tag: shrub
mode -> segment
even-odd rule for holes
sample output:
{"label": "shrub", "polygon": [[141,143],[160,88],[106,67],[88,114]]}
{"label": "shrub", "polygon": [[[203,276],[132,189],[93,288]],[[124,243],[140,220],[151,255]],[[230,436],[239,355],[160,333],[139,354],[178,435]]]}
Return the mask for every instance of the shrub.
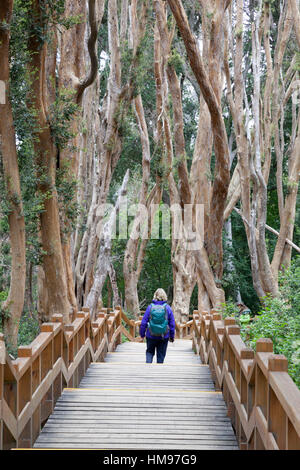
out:
{"label": "shrub", "polygon": [[268,296],[262,299],[262,306],[255,319],[249,326],[241,330],[241,334],[247,345],[255,349],[258,338],[269,338],[273,341],[274,353],[279,354],[283,354],[288,360],[288,372],[300,389],[300,267],[299,258],[292,264],[290,269],[284,271],[279,277],[279,287],[280,293],[279,297],[275,298]]}

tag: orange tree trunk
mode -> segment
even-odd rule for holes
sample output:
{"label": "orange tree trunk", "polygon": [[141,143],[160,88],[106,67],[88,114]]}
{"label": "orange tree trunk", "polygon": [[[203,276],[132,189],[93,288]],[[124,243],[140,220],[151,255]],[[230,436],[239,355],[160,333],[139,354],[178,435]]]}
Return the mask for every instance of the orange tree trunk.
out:
{"label": "orange tree trunk", "polygon": [[[0,148],[2,157],[8,204],[10,209],[8,217],[10,239],[12,260],[11,265],[10,288],[8,297],[2,308],[9,315],[4,317],[3,326],[6,339],[13,347],[17,347],[17,341],[19,325],[19,321],[23,310],[25,289],[26,269],[25,229],[18,163],[16,145],[15,132],[11,104],[9,96],[9,49],[10,37],[9,28],[0,28],[0,79],[3,84],[5,91],[5,95],[1,97],[0,112]],[[0,23],[5,23],[10,24],[13,8],[13,0],[3,0],[0,5]]]}

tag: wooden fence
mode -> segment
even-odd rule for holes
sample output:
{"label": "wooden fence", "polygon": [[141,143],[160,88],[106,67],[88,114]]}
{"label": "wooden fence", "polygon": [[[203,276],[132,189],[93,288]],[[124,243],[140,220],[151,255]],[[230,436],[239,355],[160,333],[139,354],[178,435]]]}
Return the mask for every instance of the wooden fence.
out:
{"label": "wooden fence", "polygon": [[[139,329],[143,315],[146,311],[141,311],[142,315],[136,320],[128,319],[124,312],[122,312],[122,319],[125,325],[127,325],[127,329],[122,325],[122,331],[125,336],[131,341],[136,341],[139,336]],[[175,322],[175,338],[180,339],[192,339],[193,333],[194,321],[192,320],[185,323],[181,323]]]}
{"label": "wooden fence", "polygon": [[18,358],[12,361],[5,350],[3,335],[0,336],[0,449],[21,448],[32,447],[43,425],[51,413],[57,400],[65,387],[77,387],[86,370],[91,362],[103,360],[106,353],[113,350],[121,341],[122,328],[121,311],[117,309],[111,313],[107,313],[104,309],[97,314],[95,321],[91,322],[88,309],[78,312],[71,325],[62,325],[62,315],[53,315],[52,322],[42,324],[40,333],[29,346],[22,346],[18,348]]}
{"label": "wooden fence", "polygon": [[[72,323],[68,325],[63,324],[62,315],[53,315],[51,322],[42,324],[40,333],[29,346],[19,346],[17,359],[12,360],[6,352],[3,335],[0,335],[0,449],[23,448],[31,448],[40,432],[42,427],[52,412],[56,402],[65,387],[76,388],[91,362],[103,361],[107,351],[113,351],[122,340],[122,333],[131,341],[136,341],[139,336],[139,328],[142,317],[137,320],[130,320],[119,307],[112,311],[108,309],[102,309],[96,316],[95,322],[90,320],[89,309],[83,307],[83,311],[77,313]],[[192,336],[193,320],[187,325],[176,325],[176,337]]]}
{"label": "wooden fence", "polygon": [[[141,317],[137,320],[129,319],[119,307],[112,311],[103,308],[97,315],[95,320],[91,322],[88,309],[78,312],[71,325],[63,325],[62,315],[53,315],[52,321],[41,326],[41,332],[30,345],[18,347],[18,359],[12,360],[6,352],[3,338],[0,334],[0,449],[23,448],[32,447],[44,424],[52,412],[56,402],[65,387],[76,388],[91,362],[103,361],[107,351],[113,351],[122,340],[122,333],[131,341],[138,341]],[[283,356],[273,354],[273,346],[270,340],[262,339],[257,342],[256,353],[251,349],[246,347],[240,336],[240,329],[233,318],[222,319],[220,314],[194,311],[193,320],[183,324],[176,324],[176,338],[192,338],[195,353],[199,354],[203,362],[209,364],[217,390],[222,390],[231,420],[241,449],[255,450],[264,449],[300,449],[300,392],[287,372],[287,359]]]}
{"label": "wooden fence", "polygon": [[222,320],[221,315],[213,311],[211,313],[194,311],[193,346],[195,352],[200,355],[202,361],[210,366],[216,389],[222,390],[231,420],[241,449],[252,450],[300,450],[300,391],[287,372],[288,364],[285,356],[273,354],[273,345],[271,339],[261,339],[257,341],[255,353],[251,348],[247,348],[240,335],[240,329],[233,318],[226,318]]}

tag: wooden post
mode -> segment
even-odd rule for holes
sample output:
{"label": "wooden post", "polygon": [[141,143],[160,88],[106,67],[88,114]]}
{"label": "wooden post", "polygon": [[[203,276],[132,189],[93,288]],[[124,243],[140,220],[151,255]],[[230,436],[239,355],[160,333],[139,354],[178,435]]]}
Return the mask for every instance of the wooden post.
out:
{"label": "wooden post", "polygon": [[[269,431],[273,433],[278,446],[280,450],[287,450],[288,446],[287,440],[288,426],[288,420],[285,412],[282,406],[278,397],[271,387],[269,387],[269,411],[267,419],[268,423]],[[268,364],[268,368],[269,372],[287,372],[288,367],[288,363],[286,358],[282,355],[274,355],[269,356]]]}
{"label": "wooden post", "polygon": [[228,317],[224,319],[224,325],[225,327],[231,325],[235,325],[236,323],[235,318],[231,317]]}
{"label": "wooden post", "polygon": [[283,355],[276,354],[269,356],[268,363],[268,369],[269,371],[280,372],[287,372],[288,370],[288,363],[287,358]]}
{"label": "wooden post", "polygon": [[121,344],[122,340],[122,335],[121,328],[122,320],[121,315],[121,311],[120,307],[116,307],[115,309],[116,317],[116,324],[117,328],[120,328],[120,333],[118,335],[116,339],[116,345]]}
{"label": "wooden post", "polygon": [[256,343],[256,352],[273,352],[273,343],[271,339],[265,338],[260,338],[262,339],[258,339]]}

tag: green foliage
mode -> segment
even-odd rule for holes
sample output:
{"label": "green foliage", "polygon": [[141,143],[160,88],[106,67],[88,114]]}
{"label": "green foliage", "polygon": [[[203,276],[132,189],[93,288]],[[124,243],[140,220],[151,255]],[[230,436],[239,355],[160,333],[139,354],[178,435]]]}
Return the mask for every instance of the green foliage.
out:
{"label": "green foliage", "polygon": [[[222,280],[222,288],[225,290],[225,299],[237,299],[237,289],[238,287],[244,303],[248,306],[253,313],[257,312],[260,307],[260,302],[253,286],[251,271],[251,265],[249,251],[244,227],[242,219],[237,213],[233,212],[231,216],[232,228],[232,247],[228,242],[224,232],[223,241],[224,255],[223,253],[224,270]],[[235,269],[233,270],[230,269],[230,261]]]}
{"label": "green foliage", "polygon": [[240,28],[236,28],[235,31],[235,36],[238,38],[242,37],[243,33],[243,29],[242,27]]}
{"label": "green foliage", "polygon": [[[6,339],[6,349],[9,354],[16,358],[18,354],[17,350],[19,346],[24,345],[29,345],[36,337],[40,332],[40,328],[38,320],[36,313],[30,314],[25,311],[21,318],[19,326],[17,346],[16,348],[8,341]],[[1,309],[0,311],[0,320],[1,318]],[[1,321],[0,323],[0,331],[1,329]]]}
{"label": "green foliage", "polygon": [[288,360],[288,371],[296,384],[300,389],[300,282],[300,256],[292,263],[292,267],[279,274],[279,283],[280,293],[279,297],[275,298],[267,296],[262,300],[262,304],[253,320],[244,323],[239,316],[239,310],[235,302],[229,298],[227,302],[219,307],[220,312],[224,318],[229,317],[234,317],[241,328],[241,335],[247,346],[251,347],[255,350],[257,340],[261,338],[268,338],[272,340],[275,354],[283,354]]}
{"label": "green foliage", "polygon": [[18,345],[27,345],[31,343],[40,332],[39,322],[38,321],[37,314],[33,313],[35,314],[24,313],[21,318],[19,330],[18,341]]}
{"label": "green foliage", "polygon": [[[129,340],[123,333],[122,336],[122,343],[129,342]],[[126,328],[126,325],[125,326]]]}
{"label": "green foliage", "polygon": [[223,304],[222,302],[220,307],[218,307],[218,311],[221,313],[223,318],[232,317],[233,317],[237,318],[239,311],[239,310],[235,302],[230,299],[224,303]]}
{"label": "green foliage", "polygon": [[145,34],[141,40],[137,48],[136,55],[133,57],[133,50],[128,41],[124,41],[121,45],[121,53],[122,85],[124,85],[131,82],[134,88],[134,96],[140,95],[145,85],[146,76],[154,72],[152,71],[153,65],[153,37],[151,29],[148,23]]}
{"label": "green foliage", "polygon": [[59,202],[61,217],[65,220],[61,231],[65,234],[69,233],[75,226],[75,222],[80,210],[75,196],[77,187],[77,180],[71,177],[72,174],[69,169],[69,164],[64,163],[64,166],[56,170],[56,186]]}
{"label": "green foliage", "polygon": [[55,101],[51,104],[50,109],[50,121],[51,133],[53,137],[54,141],[59,149],[64,149],[72,138],[74,138],[76,134],[71,130],[71,125],[76,117],[79,108],[74,99],[75,91],[66,88],[62,88],[58,90],[58,92]]}
{"label": "green foliage", "polygon": [[247,328],[243,333],[246,341],[254,349],[258,338],[269,338],[273,341],[274,351],[277,354],[284,354],[288,360],[289,365],[288,369],[289,373],[300,389],[300,290],[300,258],[298,257],[293,263],[291,268],[282,273],[279,278],[280,294],[279,298],[272,298],[268,296],[263,299],[263,305],[254,321]]}
{"label": "green foliage", "polygon": [[0,291],[0,302],[5,301],[7,298],[8,294],[8,290],[4,290],[6,291]]}
{"label": "green foliage", "polygon": [[293,67],[294,70],[299,71],[300,71],[300,52],[297,51],[296,54],[296,58],[295,63]]}
{"label": "green foliage", "polygon": [[167,292],[169,304],[172,300],[172,289],[173,279],[171,257],[171,240],[165,239],[149,239],[147,246],[147,250],[143,267],[141,274],[141,279],[139,285],[139,290],[138,290],[141,308],[145,307],[152,301],[155,290],[162,287]]}
{"label": "green foliage", "polygon": [[4,320],[9,318],[9,313],[3,306],[2,302],[3,302],[7,299],[8,295],[8,287],[6,290],[2,291],[0,291],[0,328],[3,323],[3,319]]}
{"label": "green foliage", "polygon": [[83,22],[84,20],[83,15],[76,15],[65,17],[65,0],[47,0],[39,3],[40,10],[39,15],[32,7],[32,0],[25,0],[25,4],[27,4],[31,13],[29,16],[31,19],[31,33],[36,36],[41,44],[51,41],[51,27],[55,25],[62,26],[67,29],[69,29],[74,26]]}
{"label": "green foliage", "polygon": [[173,66],[175,70],[177,75],[179,75],[184,72],[184,62],[182,57],[178,52],[176,48],[172,48],[168,60],[168,65]]}
{"label": "green foliage", "polygon": [[[169,302],[172,302],[172,289],[173,279],[171,259],[171,251],[170,240],[156,239],[151,239],[148,241],[145,259],[138,286],[138,293],[140,301],[140,308],[143,309],[153,300],[153,294],[157,288],[161,287],[164,288],[167,293]],[[123,272],[123,258],[122,254],[126,246],[127,240],[114,239],[112,246],[112,257],[118,280],[118,287],[122,298],[125,299],[125,290]],[[104,295],[102,300],[105,300]]]}

